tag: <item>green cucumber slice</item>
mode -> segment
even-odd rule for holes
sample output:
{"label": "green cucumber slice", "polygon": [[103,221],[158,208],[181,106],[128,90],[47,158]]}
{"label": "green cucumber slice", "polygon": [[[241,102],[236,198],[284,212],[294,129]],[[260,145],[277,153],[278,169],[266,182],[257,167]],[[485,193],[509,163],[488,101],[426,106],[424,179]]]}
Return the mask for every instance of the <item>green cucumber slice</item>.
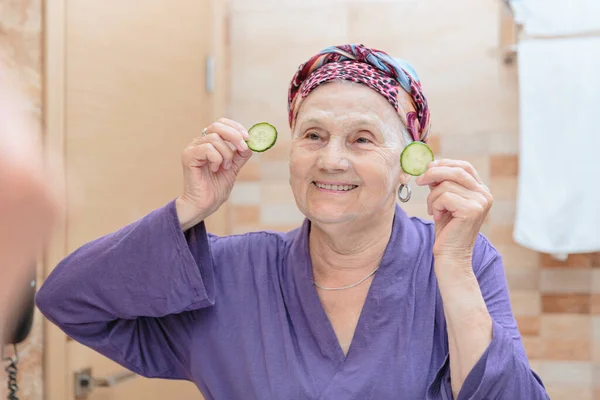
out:
{"label": "green cucumber slice", "polygon": [[400,159],[402,169],[407,173],[413,176],[419,176],[426,172],[428,166],[434,159],[433,151],[424,143],[419,141],[415,141],[406,146],[401,154]]}
{"label": "green cucumber slice", "polygon": [[262,122],[254,125],[248,130],[249,138],[245,141],[250,149],[256,152],[263,152],[271,148],[275,144],[277,137],[277,132],[276,128],[272,125],[266,122]]}

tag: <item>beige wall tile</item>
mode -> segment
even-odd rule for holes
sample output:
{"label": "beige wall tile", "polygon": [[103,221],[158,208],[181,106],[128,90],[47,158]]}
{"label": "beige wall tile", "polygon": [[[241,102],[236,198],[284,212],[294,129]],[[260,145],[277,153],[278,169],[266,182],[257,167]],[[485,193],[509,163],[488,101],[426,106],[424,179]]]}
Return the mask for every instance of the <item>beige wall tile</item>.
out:
{"label": "beige wall tile", "polygon": [[522,336],[535,336],[539,335],[540,327],[540,316],[515,316],[518,326],[519,331]]}
{"label": "beige wall tile", "polygon": [[282,203],[278,204],[262,204],[260,210],[260,223],[265,225],[294,224],[300,225],[305,217],[298,209],[295,203],[291,204],[287,203]]}
{"label": "beige wall tile", "polygon": [[480,156],[488,153],[489,145],[489,136],[485,134],[477,133],[472,134],[450,135],[440,135],[440,153],[452,155],[461,155]]}
{"label": "beige wall tile", "polygon": [[237,224],[239,225],[232,225],[231,232],[234,235],[243,234],[245,233],[258,231],[262,229],[258,224],[254,225],[243,225]]}
{"label": "beige wall tile", "polygon": [[232,190],[229,201],[234,205],[256,205],[260,204],[260,187],[258,183],[242,182],[236,182]]}
{"label": "beige wall tile", "polygon": [[510,290],[539,290],[539,268],[533,267],[505,267],[505,272]]}
{"label": "beige wall tile", "polygon": [[541,275],[540,288],[543,293],[573,293],[586,294],[590,293],[591,287],[591,270],[579,269],[581,270],[556,268],[546,269],[541,270]]}
{"label": "beige wall tile", "polygon": [[600,269],[594,269],[591,271],[592,275],[592,280],[591,289],[592,293],[596,294],[600,294]]}
{"label": "beige wall tile", "polygon": [[597,376],[599,380],[597,382],[600,387],[600,317],[595,316],[591,318],[592,332],[592,360],[597,364],[598,368],[598,374]]}
{"label": "beige wall tile", "polygon": [[487,219],[482,226],[480,230],[480,234],[481,234],[487,238],[489,238],[491,229],[491,226]]}
{"label": "beige wall tile", "polygon": [[562,261],[558,260],[549,254],[541,253],[540,258],[540,266],[546,268],[562,267],[563,268],[592,268],[593,254],[570,254],[567,259],[568,260]]}
{"label": "beige wall tile", "polygon": [[536,367],[545,384],[549,386],[562,386],[591,387],[592,383],[593,368],[591,362],[581,362],[575,361],[569,362],[547,361],[537,361]]}
{"label": "beige wall tile", "polygon": [[543,314],[540,318],[540,336],[544,338],[570,340],[575,340],[579,339],[584,340],[590,340],[592,328],[589,316],[573,314]]}
{"label": "beige wall tile", "polygon": [[591,344],[589,340],[578,339],[574,340],[539,338],[540,344],[538,359],[561,361],[591,361]]}
{"label": "beige wall tile", "polygon": [[239,205],[241,206],[233,206],[231,210],[231,223],[235,226],[258,226],[260,217],[260,207],[257,205],[245,206]]}
{"label": "beige wall tile", "polygon": [[519,137],[516,131],[512,133],[494,133],[490,134],[489,152],[492,154],[517,154],[519,151]]}
{"label": "beige wall tile", "polygon": [[585,385],[578,386],[562,385],[547,385],[547,390],[549,397],[553,400],[570,400],[574,399],[581,400],[597,400],[594,397],[592,388]]}
{"label": "beige wall tile", "polygon": [[293,223],[291,224],[276,224],[272,225],[268,224],[261,224],[261,229],[279,232],[288,232],[296,229],[302,226],[298,223]]}
{"label": "beige wall tile", "polygon": [[262,162],[260,167],[261,171],[261,180],[265,182],[271,181],[280,182],[289,182],[289,162],[285,161],[270,161],[268,162]]}
{"label": "beige wall tile", "polygon": [[412,217],[416,217],[431,221],[433,221],[433,217],[427,214],[427,205],[424,203],[413,203],[411,199],[411,202],[407,203],[400,203],[400,207],[406,212],[406,214]]}
{"label": "beige wall tile", "polygon": [[429,138],[428,143],[427,143],[430,148],[434,154],[435,155],[437,155],[441,150],[440,141],[441,143],[440,135],[438,135],[434,132],[431,132]]}
{"label": "beige wall tile", "polygon": [[592,267],[596,267],[600,268],[600,252],[596,252],[591,254],[591,259]]}
{"label": "beige wall tile", "polygon": [[506,225],[504,224],[492,224],[491,229],[490,237],[490,241],[495,245],[504,245],[508,244],[512,245],[516,245],[513,236],[514,226],[511,224]]}
{"label": "beige wall tile", "polygon": [[261,200],[262,204],[291,204],[296,205],[295,200],[290,184],[287,182],[262,182],[260,185]]}
{"label": "beige wall tile", "polygon": [[238,174],[237,178],[237,182],[257,182],[260,178],[260,164],[259,160],[253,157],[244,165]]}
{"label": "beige wall tile", "polygon": [[541,313],[541,309],[540,296],[539,292],[531,290],[512,290],[510,294],[511,303],[514,315],[517,316],[539,316]]}
{"label": "beige wall tile", "polygon": [[278,138],[276,144],[270,149],[262,154],[261,161],[284,161],[289,162],[290,156],[291,145],[291,141],[289,137],[288,132],[278,132]]}
{"label": "beige wall tile", "polygon": [[517,155],[496,154],[491,156],[490,160],[491,164],[491,177],[516,177],[518,174],[519,161]]}
{"label": "beige wall tile", "polygon": [[516,201],[517,195],[518,178],[516,177],[495,176],[491,178],[489,187],[492,194],[495,200],[512,201]]}
{"label": "beige wall tile", "polygon": [[232,11],[237,13],[248,12],[262,12],[286,9],[291,11],[295,11],[305,9],[312,9],[319,6],[338,5],[343,7],[345,0],[230,0]]}
{"label": "beige wall tile", "polygon": [[592,300],[590,294],[541,294],[542,306],[542,311],[545,313],[557,313],[561,314],[565,313],[584,314],[590,314],[592,307]]}
{"label": "beige wall tile", "polygon": [[493,224],[510,224],[514,223],[516,212],[516,203],[513,201],[509,201],[495,200],[489,214],[490,216],[490,222]]}
{"label": "beige wall tile", "polygon": [[531,336],[523,335],[522,338],[523,345],[525,349],[526,353],[528,359],[533,362],[533,361],[541,359],[541,353],[542,351],[540,338],[536,336]]}
{"label": "beige wall tile", "polygon": [[412,191],[410,203],[413,204],[424,204],[426,208],[427,199],[429,195],[430,191],[429,187],[425,186],[419,186],[412,180],[409,184]]}
{"label": "beige wall tile", "polygon": [[590,307],[591,309],[591,313],[595,315],[600,315],[600,294],[592,294],[591,297],[590,301],[591,303]]}
{"label": "beige wall tile", "polygon": [[539,253],[515,244],[515,245],[494,244],[497,250],[502,256],[505,269],[514,268],[533,268],[538,266],[539,262]]}

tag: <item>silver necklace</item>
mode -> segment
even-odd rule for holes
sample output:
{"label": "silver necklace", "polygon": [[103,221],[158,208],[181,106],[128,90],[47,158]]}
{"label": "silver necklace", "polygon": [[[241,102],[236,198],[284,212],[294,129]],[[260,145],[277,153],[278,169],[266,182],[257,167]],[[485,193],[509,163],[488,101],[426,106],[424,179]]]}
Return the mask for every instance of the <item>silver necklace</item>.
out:
{"label": "silver necklace", "polygon": [[363,278],[359,281],[353,284],[347,286],[331,288],[332,287],[324,287],[318,284],[313,280],[314,285],[319,288],[323,290],[333,291],[349,289],[355,287],[359,285],[375,274],[379,267],[376,268],[376,269],[371,272],[365,277]]}

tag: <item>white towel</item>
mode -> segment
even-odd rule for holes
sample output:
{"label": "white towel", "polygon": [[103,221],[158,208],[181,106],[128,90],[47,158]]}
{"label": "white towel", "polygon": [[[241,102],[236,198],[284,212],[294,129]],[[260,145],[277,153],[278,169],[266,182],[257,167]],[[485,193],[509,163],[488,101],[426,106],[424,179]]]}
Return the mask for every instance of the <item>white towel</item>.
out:
{"label": "white towel", "polygon": [[600,30],[600,0],[509,0],[516,21],[524,26],[524,33],[531,35],[566,35],[584,32]]}
{"label": "white towel", "polygon": [[566,254],[600,251],[600,38],[523,41],[518,47],[518,59],[520,98],[520,153],[518,195],[514,239],[523,246],[542,252],[555,254],[557,258],[564,258]]}

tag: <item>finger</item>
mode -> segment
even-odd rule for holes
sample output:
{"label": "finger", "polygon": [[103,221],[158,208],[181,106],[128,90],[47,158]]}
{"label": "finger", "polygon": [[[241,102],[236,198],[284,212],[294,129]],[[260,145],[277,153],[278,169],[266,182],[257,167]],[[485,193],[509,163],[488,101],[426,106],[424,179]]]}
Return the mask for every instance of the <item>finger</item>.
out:
{"label": "finger", "polygon": [[219,122],[215,122],[206,128],[207,134],[214,133],[218,134],[224,140],[231,143],[238,151],[244,151],[248,149],[248,147],[240,131],[232,127]]}
{"label": "finger", "polygon": [[[473,201],[465,198],[455,193],[449,192],[445,192],[435,200],[432,204],[433,218],[437,223],[444,215],[447,212],[451,213],[453,217],[459,218],[468,216],[469,214],[468,210],[471,210],[474,206]],[[477,209],[476,205],[475,209]]]}
{"label": "finger", "polygon": [[212,133],[205,136],[203,140],[213,145],[213,146],[221,155],[223,159],[223,169],[230,169],[232,165],[234,155],[234,151],[217,133]]}
{"label": "finger", "polygon": [[479,175],[476,170],[471,163],[463,160],[443,159],[435,161],[434,166],[458,167],[463,169],[467,172],[472,176],[473,176],[478,183],[483,183]]}
{"label": "finger", "polygon": [[254,151],[250,150],[245,150],[247,151],[239,152],[235,152],[232,165],[235,167],[237,173],[252,156]]}
{"label": "finger", "polygon": [[249,136],[249,134],[245,127],[243,125],[236,121],[224,118],[222,118],[217,121],[225,125],[227,125],[241,132],[243,139],[247,140]]}
{"label": "finger", "polygon": [[191,146],[186,152],[187,156],[191,158],[189,161],[190,167],[203,167],[208,163],[212,172],[217,172],[223,162],[223,158],[219,151],[214,147],[212,143],[205,142],[199,145]]}
{"label": "finger", "polygon": [[453,181],[471,190],[481,190],[480,183],[476,181],[474,177],[462,168],[458,167],[442,166],[432,166],[425,173],[417,178],[415,182],[421,186],[429,185],[430,186],[434,186],[446,181]]}
{"label": "finger", "polygon": [[454,182],[450,181],[446,181],[433,187],[427,199],[428,214],[431,215],[433,214],[433,209],[432,204],[441,196],[445,193],[448,192],[456,194],[466,199],[469,199],[477,202],[483,205],[486,204],[486,200],[485,196],[481,193],[476,191],[471,191],[460,185]]}

